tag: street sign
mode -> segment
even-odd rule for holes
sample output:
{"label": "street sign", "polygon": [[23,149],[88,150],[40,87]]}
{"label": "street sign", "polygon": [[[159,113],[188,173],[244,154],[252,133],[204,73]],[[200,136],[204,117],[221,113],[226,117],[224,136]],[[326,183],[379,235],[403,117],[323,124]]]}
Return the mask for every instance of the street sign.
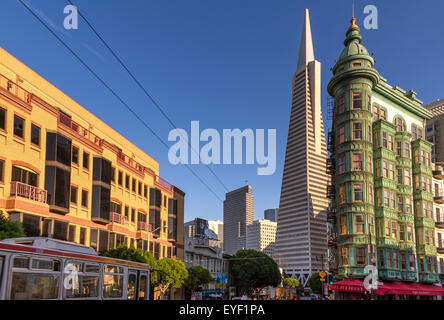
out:
{"label": "street sign", "polygon": [[322,270],[322,271],[319,272],[320,280],[322,282],[324,282],[326,279],[325,278],[327,274],[326,272]]}

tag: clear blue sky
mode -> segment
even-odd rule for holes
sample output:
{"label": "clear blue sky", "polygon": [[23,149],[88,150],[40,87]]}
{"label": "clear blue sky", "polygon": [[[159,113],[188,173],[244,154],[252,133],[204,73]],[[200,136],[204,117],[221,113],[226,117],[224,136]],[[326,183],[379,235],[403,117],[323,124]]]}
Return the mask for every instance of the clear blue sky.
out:
{"label": "clear blue sky", "polygon": [[[252,185],[255,198],[255,218],[262,218],[264,209],[278,207],[291,101],[291,78],[295,71],[304,9],[310,9],[315,56],[322,64],[323,108],[325,115],[327,91],[326,87],[331,75],[330,69],[341,51],[351,15],[351,1],[340,1],[184,0],[73,0],[167,112],[179,128],[189,129],[191,120],[199,120],[202,128],[228,129],[235,128],[277,128],[277,170],[273,176],[256,176],[256,165],[211,166],[231,190],[243,186],[246,180]],[[223,220],[223,205],[185,167],[169,165],[166,149],[130,115],[126,113],[118,101],[74,58],[15,0],[3,0],[0,15],[0,45],[140,147],[160,163],[160,175],[186,192],[185,221],[198,217]],[[444,51],[442,15],[444,5],[442,1],[375,1],[355,1],[355,14],[363,36],[363,42],[369,51],[375,53],[376,67],[391,85],[398,85],[405,90],[414,89],[426,104],[444,97]],[[147,100],[81,19],[78,30],[64,31],[63,26],[63,9],[67,2],[63,0],[27,0],[30,5],[55,26],[56,32],[74,48],[146,121],[166,142],[170,128],[169,124]],[[362,27],[363,9],[366,4],[376,5],[379,11],[379,29],[369,31]],[[203,165],[192,166],[223,199],[225,190]],[[324,119],[327,131],[331,125]]]}

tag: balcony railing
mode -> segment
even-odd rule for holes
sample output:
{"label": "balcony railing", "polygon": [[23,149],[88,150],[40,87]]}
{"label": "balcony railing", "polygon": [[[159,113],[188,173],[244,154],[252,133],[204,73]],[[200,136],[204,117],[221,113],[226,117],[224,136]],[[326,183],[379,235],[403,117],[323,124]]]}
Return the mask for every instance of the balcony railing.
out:
{"label": "balcony railing", "polygon": [[138,220],[137,226],[137,230],[139,230],[148,232],[151,230],[150,226],[152,225],[145,223],[147,222],[139,221]]}
{"label": "balcony railing", "polygon": [[13,181],[10,185],[10,195],[13,196],[17,196],[44,203],[47,203],[47,191],[34,186],[15,181]]}
{"label": "balcony railing", "polygon": [[119,213],[114,212],[110,212],[110,220],[111,222],[115,222],[120,224],[127,225],[128,223],[127,217],[126,217]]}
{"label": "balcony railing", "polygon": [[101,147],[103,143],[103,140],[94,134],[89,130],[83,127],[74,121],[69,117],[61,112],[59,112],[59,122],[65,126],[69,128],[78,135],[83,137],[83,138],[87,139],[99,147]]}
{"label": "balcony railing", "polygon": [[8,91],[17,97],[24,102],[25,102],[29,104],[31,100],[31,94],[27,91],[4,76],[0,74],[0,87]]}

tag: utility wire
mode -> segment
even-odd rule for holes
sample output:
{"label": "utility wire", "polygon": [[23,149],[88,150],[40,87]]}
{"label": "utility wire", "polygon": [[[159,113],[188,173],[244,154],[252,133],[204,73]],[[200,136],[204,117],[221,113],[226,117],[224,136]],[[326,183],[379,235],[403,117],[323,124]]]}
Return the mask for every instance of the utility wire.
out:
{"label": "utility wire", "polygon": [[[92,68],[66,44],[34,11],[21,0],[17,0],[48,30],[70,53],[80,61],[83,66],[87,68],[89,72],[93,74],[96,79],[100,82],[111,92],[113,96],[123,104],[127,110],[137,118],[162,144],[164,146],[168,149],[170,148],[141,117],[110,87]],[[195,177],[220,201],[223,202],[221,198],[194,172],[189,165],[185,165]]]}
{"label": "utility wire", "polygon": [[[135,82],[137,85],[144,93],[151,102],[167,120],[173,128],[177,129],[177,127],[163,109],[155,99],[151,95],[148,91],[134,75],[122,60],[108,44],[103,38],[91,24],[85,16],[80,11],[77,6],[75,6],[71,0],[67,0],[69,3],[77,8],[77,12],[86,23],[93,32],[119,63],[126,71]],[[207,165],[205,165],[208,169],[225,189],[227,192],[229,191],[227,187],[211,168]],[[187,139],[186,139],[192,151],[199,155],[199,153],[195,150]],[[184,139],[186,138],[182,136]]]}

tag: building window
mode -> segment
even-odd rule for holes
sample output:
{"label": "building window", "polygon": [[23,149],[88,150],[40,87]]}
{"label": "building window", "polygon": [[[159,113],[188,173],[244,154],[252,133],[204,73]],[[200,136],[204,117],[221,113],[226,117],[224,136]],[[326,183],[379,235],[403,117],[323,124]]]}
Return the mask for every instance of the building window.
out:
{"label": "building window", "polygon": [[394,251],[393,254],[393,263],[394,261],[393,265],[394,269],[398,269],[398,253]]}
{"label": "building window", "polygon": [[5,165],[5,161],[0,159],[0,182],[4,183],[4,177]]}
{"label": "building window", "polygon": [[389,178],[394,181],[395,180],[394,173],[394,165],[393,163],[389,163],[389,172],[390,170],[389,174],[390,172]]}
{"label": "building window", "polygon": [[395,209],[396,205],[395,200],[396,195],[395,192],[390,192],[390,208]]}
{"label": "building window", "polygon": [[352,92],[352,103],[353,109],[361,109],[362,107],[362,93],[360,92]]}
{"label": "building window", "polygon": [[76,164],[77,166],[79,163],[79,148],[78,148],[74,146],[72,146],[72,160],[71,158],[72,163]]}
{"label": "building window", "polygon": [[135,222],[135,210],[133,207],[131,210],[131,222]]}
{"label": "building window", "polygon": [[341,96],[338,100],[338,114],[340,114],[344,112],[344,104],[345,106],[344,100],[344,96]]}
{"label": "building window", "polygon": [[129,208],[130,207],[126,206],[125,207],[124,215],[127,219],[128,221],[129,215]]}
{"label": "building window", "polygon": [[339,196],[340,200],[340,204],[342,204],[346,202],[346,198],[345,187],[344,185],[341,185],[340,188]]}
{"label": "building window", "polygon": [[396,121],[396,125],[398,133],[399,132],[404,131],[404,127],[403,122],[401,118],[397,118]]}
{"label": "building window", "polygon": [[374,121],[377,121],[379,118],[379,108],[376,106],[373,107],[374,117]]}
{"label": "building window", "polygon": [[23,139],[24,137],[24,124],[25,120],[22,118],[16,115],[14,115],[14,134],[15,136]]}
{"label": "building window", "polygon": [[417,138],[417,129],[415,125],[412,125],[412,140],[416,140]]}
{"label": "building window", "polygon": [[82,194],[81,205],[86,208],[88,207],[88,191],[86,190],[82,190]]}
{"label": "building window", "polygon": [[123,185],[123,172],[119,170],[118,173],[118,185],[121,186]]}
{"label": "building window", "polygon": [[388,144],[389,150],[394,151],[394,146],[393,137],[392,135],[388,135]]}
{"label": "building window", "polygon": [[371,125],[368,125],[368,136],[369,142],[372,142],[372,132]]}
{"label": "building window", "polygon": [[136,181],[133,177],[132,182],[132,192],[136,193],[137,189],[136,191]]}
{"label": "building window", "polygon": [[87,152],[83,152],[83,168],[84,168],[88,170],[89,168],[89,154]]}
{"label": "building window", "polygon": [[338,139],[340,144],[345,142],[345,130],[344,126],[340,126],[342,127],[339,127],[338,132],[339,139]]}
{"label": "building window", "polygon": [[387,268],[392,268],[392,250],[388,249],[387,250]]}
{"label": "building window", "polygon": [[398,168],[400,169],[397,169],[397,183],[399,184],[403,184],[402,177],[402,169]]}
{"label": "building window", "polygon": [[346,224],[347,220],[346,216],[341,216],[341,235],[343,235],[347,234],[347,228]]}
{"label": "building window", "polygon": [[348,265],[348,252],[347,248],[341,248],[341,255],[342,261],[342,265]]}
{"label": "building window", "polygon": [[79,241],[80,239],[79,243],[85,245],[86,245],[86,230],[87,232],[86,228],[84,228],[80,227],[80,234]]}
{"label": "building window", "polygon": [[387,140],[388,142],[387,138],[387,134],[386,132],[382,132],[382,146],[385,148],[387,148],[388,145]]}
{"label": "building window", "polygon": [[371,101],[372,103],[371,95],[368,95],[367,106],[368,111],[371,111],[371,103],[372,105]]}
{"label": "building window", "polygon": [[357,247],[356,250],[356,261],[357,265],[365,265],[366,256],[365,255],[365,248],[359,247]]}
{"label": "building window", "polygon": [[115,175],[116,169],[113,167],[111,167],[111,182],[114,183],[115,183]]}
{"label": "building window", "polygon": [[362,155],[363,154],[353,154],[353,170],[356,171],[361,171],[363,170]]}
{"label": "building window", "polygon": [[411,186],[411,182],[410,171],[411,170],[407,169],[404,171],[405,177],[405,184]]}
{"label": "building window", "polygon": [[130,188],[130,177],[129,175],[125,175],[125,188],[128,189]]}
{"label": "building window", "polygon": [[141,195],[142,195],[142,184],[139,180],[138,185],[138,194]]}
{"label": "building window", "polygon": [[386,219],[385,224],[385,235],[386,237],[390,237],[390,221],[387,221]]}
{"label": "building window", "polygon": [[384,268],[384,260],[385,262],[384,255],[384,251],[381,249],[379,249],[378,252],[378,260],[379,266],[380,268]]}
{"label": "building window", "polygon": [[373,165],[372,156],[368,156],[368,169],[370,173],[373,173]]}
{"label": "building window", "polygon": [[363,193],[362,184],[354,184],[354,200],[355,202],[359,201],[359,202],[363,201]]}
{"label": "building window", "polygon": [[426,271],[423,269],[425,268],[424,263],[424,257],[421,257],[419,258],[420,262],[420,271],[422,272]]}
{"label": "building window", "polygon": [[12,166],[12,174],[11,181],[16,181],[25,184],[37,187],[38,183],[38,175],[30,170],[26,170],[16,166]]}
{"label": "building window", "polygon": [[33,124],[31,124],[31,143],[35,145],[40,147],[40,128],[37,126]]}
{"label": "building window", "polygon": [[380,119],[386,120],[386,112],[385,110],[381,108],[380,111]]}
{"label": "building window", "polygon": [[411,254],[410,253],[409,259],[410,271],[414,271],[416,270],[415,255]]}
{"label": "building window", "polygon": [[383,177],[386,177],[387,179],[388,175],[388,165],[387,161],[383,161]]}
{"label": "building window", "polygon": [[388,208],[389,206],[389,191],[387,190],[382,191],[384,192],[384,206]]}
{"label": "building window", "polygon": [[404,144],[404,157],[409,158],[410,158],[410,143],[406,142]]}
{"label": "building window", "polygon": [[146,185],[144,185],[144,197],[147,198],[148,196],[148,186]]}
{"label": "building window", "polygon": [[338,157],[338,173],[341,174],[345,172],[345,160],[344,155],[342,155]]}
{"label": "building window", "polygon": [[369,185],[369,203],[372,203],[373,205],[374,200],[373,189],[373,185]]}
{"label": "building window", "polygon": [[403,270],[403,271],[407,269],[406,255],[403,253],[400,254],[401,260],[401,270]]}
{"label": "building window", "polygon": [[356,216],[355,219],[355,229],[356,227],[355,233],[364,233],[364,221],[363,216]]}
{"label": "building window", "polygon": [[401,145],[402,147],[402,142],[397,142],[396,152],[397,156],[401,156],[402,154]]}
{"label": "building window", "polygon": [[71,191],[70,195],[71,203],[76,204],[77,204],[77,198],[78,188],[75,186],[71,186]]}
{"label": "building window", "polygon": [[353,139],[356,140],[361,140],[362,138],[362,124],[360,123],[353,123]]}
{"label": "building window", "polygon": [[403,201],[404,203],[403,198],[404,200],[403,196],[398,196],[398,210],[399,212],[403,212]]}
{"label": "building window", "polygon": [[392,220],[391,227],[391,237],[395,239],[397,238],[397,223],[393,221]]}
{"label": "building window", "polygon": [[409,241],[413,241],[413,227],[411,226],[407,226],[407,240]]}
{"label": "building window", "polygon": [[403,224],[399,224],[399,240],[401,241],[405,241],[405,225]]}
{"label": "building window", "polygon": [[0,129],[6,131],[6,111],[5,109],[0,107]]}

